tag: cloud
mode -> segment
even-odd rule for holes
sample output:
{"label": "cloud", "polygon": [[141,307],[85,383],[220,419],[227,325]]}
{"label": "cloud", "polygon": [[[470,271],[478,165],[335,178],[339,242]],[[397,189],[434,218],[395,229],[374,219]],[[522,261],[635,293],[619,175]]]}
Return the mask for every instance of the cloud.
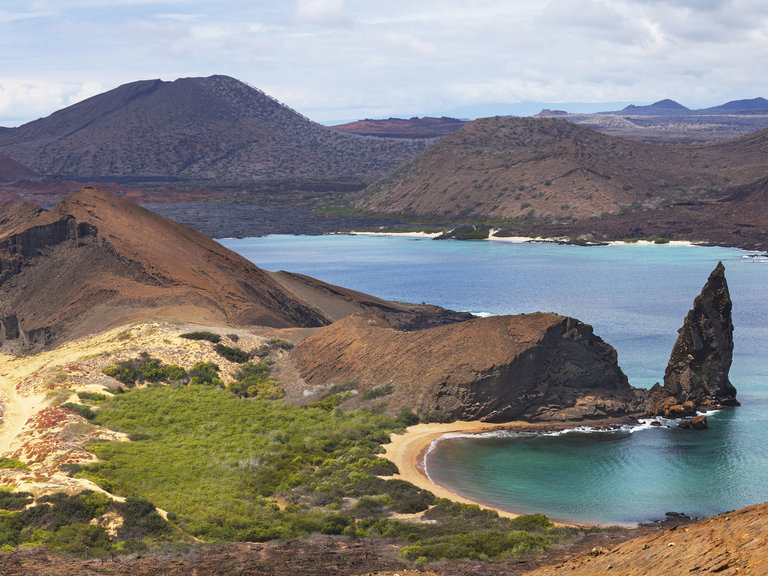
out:
{"label": "cloud", "polygon": [[36,117],[42,116],[41,111],[53,112],[64,104],[65,100],[62,88],[55,83],[45,82],[30,82],[15,80],[0,81],[0,126],[8,127],[17,125]]}
{"label": "cloud", "polygon": [[71,105],[102,93],[105,92],[105,88],[99,81],[91,81],[89,82],[85,82],[76,93],[70,94],[67,98],[68,105]]}
{"label": "cloud", "polygon": [[634,101],[640,103],[672,97],[689,106],[711,105],[740,97],[768,96],[768,21],[763,0],[475,0],[389,0],[385,1],[299,0],[292,2],[256,2],[246,0],[35,0],[23,9],[0,9],[0,76],[2,119],[40,116],[89,95],[102,86],[109,88],[139,79],[228,74],[260,88],[317,120],[350,119],[355,114],[378,111],[381,115],[438,113],[468,103],[534,101]]}
{"label": "cloud", "polygon": [[345,11],[345,0],[297,0],[295,11],[297,23],[304,24],[334,27],[341,26],[347,26],[351,23],[351,19]]}

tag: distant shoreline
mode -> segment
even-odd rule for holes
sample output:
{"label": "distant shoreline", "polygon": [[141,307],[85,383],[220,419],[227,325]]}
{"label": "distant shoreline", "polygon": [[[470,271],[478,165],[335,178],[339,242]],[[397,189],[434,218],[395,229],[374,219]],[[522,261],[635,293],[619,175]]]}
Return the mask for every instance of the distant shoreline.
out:
{"label": "distant shoreline", "polygon": [[[519,236],[501,237],[494,235],[498,230],[492,229],[489,234],[489,238],[480,240],[511,243],[521,243],[542,242],[581,245],[562,237],[537,237]],[[434,239],[442,234],[438,232],[434,233],[429,233],[421,231],[411,232],[390,232],[384,231],[380,232],[360,231],[351,230],[347,232],[338,232],[339,235],[392,237],[413,238]],[[629,242],[621,240],[608,241],[593,243],[587,243],[586,246],[598,246],[602,245],[617,246],[635,245],[654,246],[698,246],[702,244],[696,242],[681,240],[672,240],[661,243],[648,240],[638,240]]]}

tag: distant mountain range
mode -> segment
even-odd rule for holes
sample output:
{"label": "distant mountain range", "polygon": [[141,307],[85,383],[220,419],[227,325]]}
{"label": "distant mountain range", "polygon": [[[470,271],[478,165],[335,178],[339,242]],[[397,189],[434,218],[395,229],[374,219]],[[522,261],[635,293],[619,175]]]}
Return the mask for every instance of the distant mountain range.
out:
{"label": "distant mountain range", "polygon": [[768,128],[768,100],[760,97],[754,99],[736,100],[713,107],[695,110],[686,107],[668,98],[649,105],[629,105],[620,110],[594,113],[570,113],[563,110],[545,109],[535,116],[541,118],[558,117],[609,134],[648,142],[671,143],[704,143],[721,141],[740,135]]}
{"label": "distant mountain range", "polygon": [[213,76],[206,78],[185,78],[170,82],[151,80],[134,82],[88,99],[43,118],[15,128],[0,131],[0,154],[10,157],[46,177],[57,176],[79,179],[127,177],[134,178],[214,179],[225,182],[296,179],[371,181],[413,157],[428,146],[429,142],[414,140],[367,138],[337,132],[311,121],[258,90],[230,77]]}
{"label": "distant mountain range", "polygon": [[621,110],[607,113],[616,114],[669,116],[676,115],[716,115],[733,114],[742,115],[757,114],[768,115],[768,100],[759,97],[752,99],[734,100],[718,106],[696,110],[690,109],[670,99],[661,100],[650,105],[642,106],[629,105]]}

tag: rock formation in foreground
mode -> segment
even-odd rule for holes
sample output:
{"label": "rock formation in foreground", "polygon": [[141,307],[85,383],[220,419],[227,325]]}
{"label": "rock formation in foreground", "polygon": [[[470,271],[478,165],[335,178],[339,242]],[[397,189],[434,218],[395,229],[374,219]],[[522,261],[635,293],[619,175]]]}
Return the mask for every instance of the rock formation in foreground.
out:
{"label": "rock formation in foreground", "polygon": [[451,419],[506,421],[525,419],[535,421],[556,421],[598,419],[635,413],[642,404],[642,396],[630,386],[618,365],[616,351],[594,334],[591,327],[572,318],[549,313],[478,318],[461,323],[408,333],[396,330],[371,317],[351,316],[321,330],[297,346],[291,354],[309,385],[343,384],[351,381],[363,393],[378,387],[392,389],[387,399],[390,411],[408,408],[419,414]]}
{"label": "rock formation in foreground", "polygon": [[99,189],[85,188],[47,211],[25,202],[0,205],[0,342],[7,351],[38,349],[71,338],[138,321],[155,320],[185,321],[235,326],[310,327],[324,326],[351,313],[373,310],[388,314],[394,324],[403,327],[461,320],[470,316],[427,306],[406,306],[327,284],[311,278],[265,271],[204,235]]}
{"label": "rock formation in foreground", "polygon": [[693,307],[688,313],[681,328],[665,372],[663,388],[656,386],[652,391],[655,412],[667,413],[671,411],[673,416],[680,411],[679,407],[689,406],[684,412],[691,413],[693,408],[712,408],[737,405],[735,387],[729,382],[729,370],[732,362],[733,344],[732,302],[730,297],[723,264],[719,262],[714,269],[699,295],[695,298]]}
{"label": "rock formation in foreground", "polygon": [[572,559],[526,573],[530,576],[603,576],[613,574],[628,576],[715,574],[730,576],[739,575],[765,575],[768,564],[768,502],[719,515],[682,528],[667,529],[621,543],[610,549],[596,547],[589,552]]}

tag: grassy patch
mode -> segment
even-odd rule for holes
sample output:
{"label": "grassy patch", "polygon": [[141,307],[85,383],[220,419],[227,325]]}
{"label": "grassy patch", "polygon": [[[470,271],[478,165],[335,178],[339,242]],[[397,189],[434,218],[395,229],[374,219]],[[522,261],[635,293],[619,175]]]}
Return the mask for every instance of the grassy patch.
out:
{"label": "grassy patch", "polygon": [[221,339],[220,335],[207,331],[195,331],[193,332],[185,333],[180,335],[180,337],[191,340],[202,340],[217,344],[219,343]]}
{"label": "grassy patch", "polygon": [[283,403],[241,400],[226,391],[202,386],[181,388],[153,388],[133,391],[113,398],[98,415],[96,422],[127,433],[138,440],[130,443],[96,443],[89,448],[105,461],[89,468],[108,481],[117,493],[145,498],[176,514],[178,526],[198,537],[214,540],[248,540],[284,537],[322,530],[328,513],[305,510],[283,512],[266,498],[278,490],[309,483],[317,462],[336,459],[353,448],[361,448],[372,457],[395,423],[388,419],[363,412],[347,413],[317,409],[299,409]]}

